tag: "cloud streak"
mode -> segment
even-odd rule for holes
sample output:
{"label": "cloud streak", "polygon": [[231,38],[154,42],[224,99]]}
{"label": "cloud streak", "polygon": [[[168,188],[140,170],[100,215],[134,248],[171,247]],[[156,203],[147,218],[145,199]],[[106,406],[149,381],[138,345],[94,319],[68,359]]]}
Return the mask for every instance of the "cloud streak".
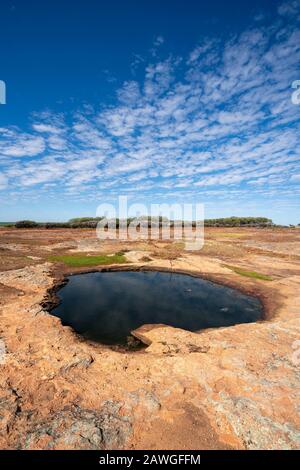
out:
{"label": "cloud streak", "polygon": [[96,198],[104,194],[114,195],[120,193],[167,197],[184,198],[192,194],[201,196],[250,198],[254,194],[299,197],[300,108],[291,103],[291,83],[300,77],[300,31],[298,27],[300,16],[300,3],[296,0],[279,5],[277,20],[270,25],[257,21],[246,31],[230,38],[224,44],[215,38],[204,39],[185,57],[158,58],[158,49],[164,42],[162,35],[155,38],[151,64],[145,65],[144,79],[140,81],[129,79],[117,90],[115,104],[98,109],[90,108],[85,112],[78,112],[68,117],[47,113],[37,114],[30,132],[15,128],[0,128],[0,191],[11,191],[22,198],[30,188],[30,195],[55,194],[56,189],[66,197]]}

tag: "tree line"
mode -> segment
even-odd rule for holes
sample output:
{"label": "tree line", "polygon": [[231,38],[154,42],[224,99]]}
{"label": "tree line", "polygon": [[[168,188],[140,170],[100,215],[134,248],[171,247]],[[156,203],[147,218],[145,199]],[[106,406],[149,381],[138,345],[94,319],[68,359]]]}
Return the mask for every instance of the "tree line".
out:
{"label": "tree line", "polygon": [[[6,224],[17,228],[43,228],[47,229],[60,228],[96,228],[99,221],[103,220],[103,217],[98,217],[94,218],[88,217],[82,217],[80,218],[73,218],[66,222],[51,222],[41,223],[30,220],[22,220],[18,221],[14,224]],[[273,222],[271,219],[264,217],[228,217],[226,218],[205,219],[203,224],[207,227],[267,227],[274,226]],[[149,227],[153,226],[160,227],[166,223],[170,223],[171,227],[174,226],[183,225],[183,221],[170,221],[165,217],[158,216],[160,217],[138,217],[138,224]],[[117,228],[129,226],[128,225],[135,219],[131,218],[124,220],[115,219]],[[196,226],[196,222],[188,222],[195,226]]]}

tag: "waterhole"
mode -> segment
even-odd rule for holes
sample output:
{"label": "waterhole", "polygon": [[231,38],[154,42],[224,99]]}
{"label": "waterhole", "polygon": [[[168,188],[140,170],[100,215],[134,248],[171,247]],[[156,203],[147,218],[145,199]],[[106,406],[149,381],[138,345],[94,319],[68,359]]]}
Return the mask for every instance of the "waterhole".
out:
{"label": "waterhole", "polygon": [[206,328],[230,326],[239,323],[247,323],[256,321],[262,317],[262,306],[259,300],[228,287],[185,274],[152,271],[144,272],[124,272],[99,272],[70,276],[66,285],[57,292],[60,303],[50,312],[59,317],[64,325],[70,326],[78,333],[91,340],[112,345],[121,345],[126,344],[131,331],[145,324],[163,324],[192,331],[198,331]]}

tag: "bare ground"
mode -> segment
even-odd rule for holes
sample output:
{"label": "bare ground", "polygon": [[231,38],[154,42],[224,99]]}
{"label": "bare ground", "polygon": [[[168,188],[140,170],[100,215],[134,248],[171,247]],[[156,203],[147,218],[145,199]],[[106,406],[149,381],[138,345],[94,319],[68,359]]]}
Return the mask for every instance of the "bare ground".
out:
{"label": "bare ground", "polygon": [[[0,229],[0,337],[5,353],[3,361],[0,348],[0,448],[7,449],[146,449],[285,449],[299,448],[299,404],[300,324],[300,231],[287,229],[216,229],[207,229],[204,248],[198,252],[186,252],[182,243],[143,240],[131,242],[109,241],[99,243],[93,230],[26,230]],[[49,291],[71,270],[63,265],[50,263],[49,256],[55,254],[112,254],[125,249],[128,266],[134,269],[164,269],[188,272],[232,286],[260,297],[265,307],[265,321],[193,333],[162,325],[147,325],[133,333],[149,347],[137,352],[120,351],[85,341],[68,328],[61,325],[59,319],[48,314],[43,307],[49,299]],[[242,276],[226,266],[232,266],[270,276],[273,281],[268,281]]]}

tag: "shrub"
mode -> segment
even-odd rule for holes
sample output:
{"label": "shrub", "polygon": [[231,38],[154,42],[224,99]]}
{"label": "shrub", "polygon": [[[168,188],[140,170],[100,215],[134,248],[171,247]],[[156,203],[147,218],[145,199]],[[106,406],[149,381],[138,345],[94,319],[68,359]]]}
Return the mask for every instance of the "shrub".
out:
{"label": "shrub", "polygon": [[18,228],[34,228],[38,227],[39,224],[37,222],[29,220],[24,220],[16,222],[15,227]]}
{"label": "shrub", "polygon": [[272,220],[264,217],[227,217],[229,218],[207,219],[204,222],[205,226],[212,227],[212,226],[219,227],[239,227],[243,226],[258,227],[265,227],[272,226],[273,224]]}
{"label": "shrub", "polygon": [[95,228],[97,227],[97,223],[104,217],[98,217],[94,218],[90,217],[83,217],[79,218],[76,218],[70,219],[68,223],[71,228]]}

